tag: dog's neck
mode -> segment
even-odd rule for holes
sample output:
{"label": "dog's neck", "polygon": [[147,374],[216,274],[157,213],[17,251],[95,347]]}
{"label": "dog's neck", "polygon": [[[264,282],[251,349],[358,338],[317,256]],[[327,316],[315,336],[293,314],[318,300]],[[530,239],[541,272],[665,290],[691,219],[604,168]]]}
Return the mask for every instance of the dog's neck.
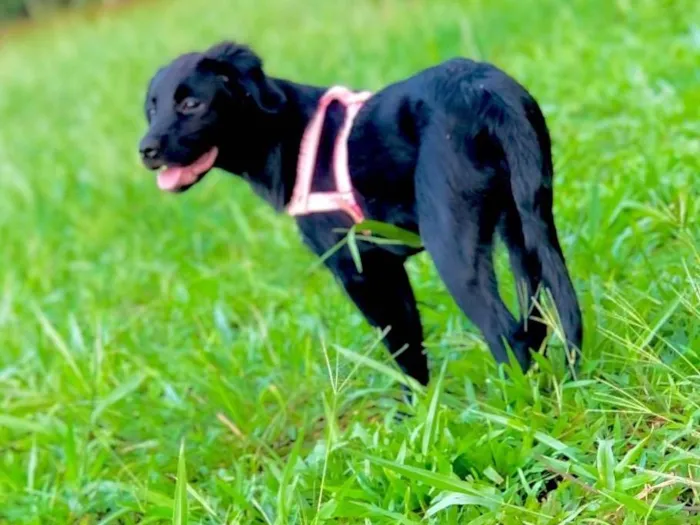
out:
{"label": "dog's neck", "polygon": [[278,211],[283,211],[291,198],[296,178],[296,172],[300,146],[303,134],[317,107],[326,88],[303,85],[280,79],[271,79],[286,95],[286,104],[279,114],[265,117],[249,130],[249,135],[243,138],[245,145],[234,144],[233,151],[245,150],[245,165],[226,158],[221,159],[218,167],[238,175],[248,182],[256,193],[268,202]]}

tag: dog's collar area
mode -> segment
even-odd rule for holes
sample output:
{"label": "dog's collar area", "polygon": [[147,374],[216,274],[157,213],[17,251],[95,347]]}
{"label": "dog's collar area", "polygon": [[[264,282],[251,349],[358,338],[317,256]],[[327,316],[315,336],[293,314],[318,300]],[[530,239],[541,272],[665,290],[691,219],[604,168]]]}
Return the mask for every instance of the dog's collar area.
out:
{"label": "dog's collar area", "polygon": [[[318,106],[303,135],[300,148],[295,185],[290,203],[287,207],[287,214],[294,216],[298,216],[324,212],[342,211],[348,214],[356,224],[364,221],[364,214],[356,200],[349,171],[347,142],[354,121],[363,104],[372,96],[370,92],[355,93],[342,86],[331,87],[321,98]],[[339,132],[334,146],[332,166],[336,184],[336,192],[312,192],[311,187],[317,159],[320,140],[326,113],[329,106],[334,100],[346,107],[345,119]]]}

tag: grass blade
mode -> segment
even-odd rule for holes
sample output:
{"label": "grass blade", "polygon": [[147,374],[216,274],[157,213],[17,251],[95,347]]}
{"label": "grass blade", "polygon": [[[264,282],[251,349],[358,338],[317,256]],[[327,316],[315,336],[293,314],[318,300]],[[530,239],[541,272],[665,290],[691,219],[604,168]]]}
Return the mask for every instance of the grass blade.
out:
{"label": "grass blade", "polygon": [[91,421],[93,425],[97,422],[102,413],[108,408],[137,390],[141,385],[147,376],[147,374],[142,373],[137,375],[136,375],[121,384],[102,400],[98,402],[91,416]]}
{"label": "grass blade", "polygon": [[500,498],[494,494],[484,492],[486,491],[476,489],[473,485],[460,479],[411,466],[401,464],[376,457],[370,456],[366,456],[370,463],[390,469],[408,478],[421,482],[438,489],[469,495],[475,498],[474,503],[488,508],[492,510],[496,508],[500,505]]}
{"label": "grass blade", "polygon": [[422,391],[424,387],[412,378],[406,375],[392,367],[379,362],[369,357],[338,346],[336,346],[336,350],[347,359],[355,363],[366,366],[389,377],[399,383],[409,387],[415,391]]}
{"label": "grass blade", "polygon": [[630,495],[619,492],[604,490],[603,492],[607,497],[623,506],[627,509],[639,515],[648,515],[652,508],[645,502]]}
{"label": "grass blade", "polygon": [[612,448],[613,440],[602,439],[599,443],[596,462],[598,471],[598,477],[602,487],[611,491],[615,491],[615,461]]}
{"label": "grass blade", "polygon": [[45,334],[53,344],[54,348],[60,353],[66,363],[75,375],[84,391],[89,390],[85,379],[70,349],[67,344],[55,328],[42,311],[36,308],[35,314]]}
{"label": "grass blade", "polygon": [[398,241],[407,246],[418,249],[423,247],[422,241],[419,235],[394,225],[372,220],[366,220],[354,227],[360,231],[370,231],[387,239]]}
{"label": "grass blade", "polygon": [[381,516],[392,520],[386,523],[395,523],[405,525],[418,525],[422,522],[412,520],[399,514],[368,503],[349,500],[351,501],[345,501],[338,505],[336,513],[336,517],[351,517],[355,518],[364,517],[371,517],[376,518]]}
{"label": "grass blade", "polygon": [[427,456],[429,449],[435,430],[436,417],[439,399],[442,388],[442,384],[445,374],[448,362],[446,359],[442,365],[439,375],[434,387],[431,398],[429,408],[425,422],[422,443],[422,453]]}
{"label": "grass blade", "polygon": [[32,446],[30,453],[27,469],[27,483],[26,485],[27,491],[34,491],[35,478],[37,463],[38,454],[37,449],[37,444],[36,439],[33,439]]}
{"label": "grass blade", "polygon": [[[122,516],[132,511],[132,509],[127,508],[123,508],[112,513],[107,516],[97,523],[97,525],[107,525],[113,522]],[[119,524],[124,523],[120,521]]]}
{"label": "grass blade", "polygon": [[[576,450],[553,437],[546,434],[540,431],[535,431],[533,434],[534,438],[541,443],[546,445],[558,452],[573,458]],[[508,417],[482,412],[477,413],[489,421],[512,429],[524,433],[530,432],[531,428],[524,423]]]}
{"label": "grass blade", "polygon": [[186,465],[184,439],[181,444],[178,463],[177,476],[174,499],[173,525],[188,525],[188,507],[187,488]]}
{"label": "grass blade", "polygon": [[642,439],[639,443],[629,450],[616,466],[614,471],[617,473],[622,473],[629,465],[633,464],[637,460],[644,450],[644,447],[649,440],[649,439],[654,435],[650,433]]}
{"label": "grass blade", "polygon": [[363,273],[363,268],[362,263],[361,256],[357,242],[356,228],[352,227],[348,233],[347,238],[347,244],[353,260],[355,264],[356,268],[359,273]]}
{"label": "grass blade", "polygon": [[435,499],[433,504],[428,509],[425,514],[426,517],[431,517],[451,506],[461,506],[468,505],[483,506],[481,498],[465,494],[452,492],[443,493]]}
{"label": "grass blade", "polygon": [[188,494],[194,498],[210,516],[213,519],[218,523],[223,523],[220,519],[216,512],[201,494],[194,488],[188,484],[187,487]]}
{"label": "grass blade", "polygon": [[[579,477],[587,480],[593,483],[597,481],[596,468],[578,464],[573,461],[568,462],[545,456],[540,456],[538,459],[548,466],[551,471],[558,473],[572,473]],[[590,468],[592,472],[588,472]]]}
{"label": "grass blade", "polygon": [[293,480],[294,470],[300,457],[305,435],[304,427],[301,427],[292,449],[286,459],[286,464],[282,473],[277,495],[277,523],[282,524],[287,522],[291,504],[293,500],[293,491],[296,484]]}
{"label": "grass blade", "polygon": [[49,429],[42,425],[25,418],[22,418],[9,415],[0,414],[0,428],[10,430],[14,432],[24,432],[36,434],[50,434]]}

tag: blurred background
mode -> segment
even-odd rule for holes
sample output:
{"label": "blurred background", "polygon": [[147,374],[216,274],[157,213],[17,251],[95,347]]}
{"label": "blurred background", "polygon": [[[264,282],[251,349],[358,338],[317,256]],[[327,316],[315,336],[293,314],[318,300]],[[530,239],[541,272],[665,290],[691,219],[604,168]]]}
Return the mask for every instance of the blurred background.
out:
{"label": "blurred background", "polygon": [[[684,524],[697,522],[697,419],[700,412],[700,185],[700,3],[689,0],[362,0],[333,2],[324,0],[144,0],[138,1],[0,0],[0,523],[167,523],[186,500],[189,523],[629,523]],[[156,69],[182,52],[206,48],[224,38],[249,43],[262,56],[269,74],[318,85],[342,84],[373,91],[456,55],[491,61],[521,81],[541,103],[553,135],[555,162],[555,216],[566,257],[585,312],[586,340],[582,365],[575,380],[567,377],[556,333],[549,353],[528,376],[499,373],[479,335],[451,302],[426,255],[408,264],[425,323],[433,381],[410,408],[398,404],[397,374],[376,335],[302,246],[290,218],[274,214],[241,180],[215,172],[186,195],[164,195],[138,161],[137,143],[145,128],[142,105],[147,84]],[[497,256],[504,297],[515,306],[515,295],[503,252]],[[399,409],[411,417],[396,420]]]}
{"label": "blurred background", "polygon": [[123,3],[129,0],[4,0],[0,8],[0,19],[10,21],[25,18],[39,18],[53,13],[58,9],[71,7],[72,8],[84,7],[90,4],[97,7],[115,5],[119,3]]}

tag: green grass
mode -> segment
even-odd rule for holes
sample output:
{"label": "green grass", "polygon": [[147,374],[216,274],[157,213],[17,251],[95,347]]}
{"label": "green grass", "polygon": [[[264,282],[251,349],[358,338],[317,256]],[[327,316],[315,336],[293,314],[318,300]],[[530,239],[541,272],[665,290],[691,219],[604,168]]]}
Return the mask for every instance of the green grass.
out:
{"label": "green grass", "polygon": [[[142,3],[101,16],[66,15],[4,39],[0,59],[0,522],[13,524],[254,523],[690,524],[700,522],[700,119],[700,3],[689,0],[456,1],[358,0],[351,2],[272,0],[210,0],[205,8],[187,0]],[[162,194],[137,162],[135,147],[143,127],[140,99],[154,69],[179,52],[204,47],[224,37],[253,43],[274,74],[321,84],[339,82],[372,90],[456,54],[488,59],[507,69],[529,88],[545,108],[555,142],[556,217],[567,259],[584,307],[587,333],[581,370],[575,380],[563,377],[559,344],[525,376],[497,370],[483,343],[446,294],[427,256],[410,263],[426,326],[433,381],[409,410],[398,403],[397,373],[374,334],[324,271],[309,271],[315,262],[298,241],[291,219],[275,215],[240,181],[216,173],[183,197]],[[397,422],[398,410],[408,410],[412,416]]]}

